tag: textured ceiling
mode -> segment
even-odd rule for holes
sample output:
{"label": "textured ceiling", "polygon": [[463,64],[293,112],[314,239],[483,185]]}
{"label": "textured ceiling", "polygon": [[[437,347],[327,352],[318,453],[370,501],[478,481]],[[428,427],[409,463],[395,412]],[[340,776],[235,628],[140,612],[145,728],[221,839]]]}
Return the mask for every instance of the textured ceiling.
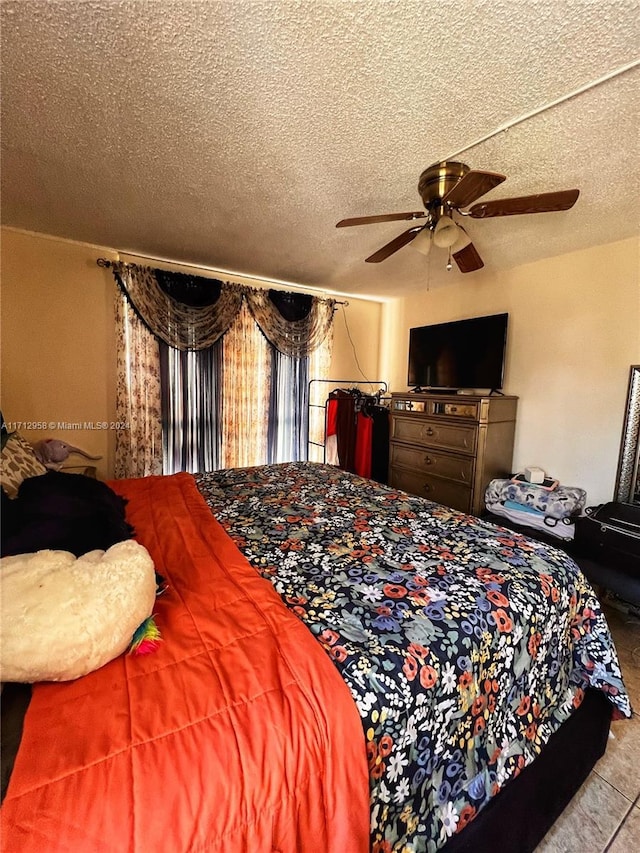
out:
{"label": "textured ceiling", "polygon": [[477,276],[554,255],[640,233],[639,65],[474,145],[478,139],[639,59],[640,7],[636,0],[446,0],[200,0],[2,0],[2,224],[119,249],[354,294],[392,296],[461,279],[460,271],[445,272],[446,253],[436,249],[427,259],[407,246],[381,264],[364,264],[363,259],[409,226],[396,222],[336,230],[335,223],[342,217],[421,209],[416,180],[427,165],[465,149],[459,158],[474,168],[503,172],[509,179],[485,199],[580,187],[581,196],[572,211],[465,222],[487,266]]}

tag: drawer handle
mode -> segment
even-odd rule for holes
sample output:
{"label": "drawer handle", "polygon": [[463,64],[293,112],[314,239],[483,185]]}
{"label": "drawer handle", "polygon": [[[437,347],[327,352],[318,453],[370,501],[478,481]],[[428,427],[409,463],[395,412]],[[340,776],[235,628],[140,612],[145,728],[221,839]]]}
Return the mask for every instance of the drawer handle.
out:
{"label": "drawer handle", "polygon": [[423,488],[425,493],[427,493],[429,492],[431,487],[430,487],[429,483],[424,483],[424,484]]}
{"label": "drawer handle", "polygon": [[426,465],[430,465],[433,464],[433,461],[431,457],[425,454],[424,461]]}
{"label": "drawer handle", "polygon": [[435,433],[432,427],[430,426],[425,430],[425,434],[429,436],[433,436]]}

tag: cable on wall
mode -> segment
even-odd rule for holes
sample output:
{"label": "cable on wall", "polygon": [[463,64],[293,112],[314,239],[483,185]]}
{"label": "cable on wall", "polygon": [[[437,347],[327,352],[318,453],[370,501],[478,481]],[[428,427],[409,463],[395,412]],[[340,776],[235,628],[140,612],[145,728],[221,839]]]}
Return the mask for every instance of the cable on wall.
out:
{"label": "cable on wall", "polygon": [[350,331],[347,319],[345,308],[345,304],[340,303],[342,306],[342,310],[344,322],[348,338],[350,342],[353,351],[355,362],[359,372],[364,378],[366,382],[371,383],[366,376],[361,367],[358,359],[356,349]]}

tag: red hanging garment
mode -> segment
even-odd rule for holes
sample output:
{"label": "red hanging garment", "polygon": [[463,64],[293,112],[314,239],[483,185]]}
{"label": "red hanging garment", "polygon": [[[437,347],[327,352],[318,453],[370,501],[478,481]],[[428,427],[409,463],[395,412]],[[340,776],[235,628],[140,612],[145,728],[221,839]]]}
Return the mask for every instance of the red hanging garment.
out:
{"label": "red hanging garment", "polygon": [[335,404],[335,426],[337,441],[337,452],[340,468],[356,474],[354,457],[355,453],[356,427],[355,398],[349,393],[341,390],[337,390],[332,393],[332,400]]}
{"label": "red hanging garment", "polygon": [[356,432],[356,436],[354,460],[355,473],[363,477],[371,478],[372,462],[373,419],[361,411],[357,413]]}
{"label": "red hanging garment", "polygon": [[330,398],[327,405],[326,426],[326,437],[337,434],[338,401],[334,398]]}

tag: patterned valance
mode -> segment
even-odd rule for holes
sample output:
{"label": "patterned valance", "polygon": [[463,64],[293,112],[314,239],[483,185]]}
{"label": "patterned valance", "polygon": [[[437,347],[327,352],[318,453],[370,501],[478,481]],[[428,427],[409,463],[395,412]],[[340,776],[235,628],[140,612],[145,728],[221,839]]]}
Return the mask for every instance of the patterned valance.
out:
{"label": "patterned valance", "polygon": [[287,320],[283,315],[278,305],[278,298],[266,290],[247,288],[246,295],[248,306],[256,322],[265,336],[273,346],[285,355],[293,357],[307,356],[323,342],[327,335],[333,320],[335,300],[321,299],[303,294],[288,294],[295,302],[295,297],[299,297],[300,301],[310,302],[308,313],[301,319]]}
{"label": "patterned valance", "polygon": [[262,290],[228,282],[164,271],[122,262],[112,262],[110,266],[120,287],[138,316],[155,336],[177,350],[199,350],[211,347],[230,327],[238,315],[244,298],[253,317],[268,341],[284,355],[295,357],[307,356],[323,342],[331,328],[336,300],[319,298],[304,294]]}
{"label": "patterned valance", "polygon": [[[118,262],[112,264],[113,274],[138,316],[155,336],[177,350],[198,350],[210,347],[226,332],[240,311],[243,297],[242,289],[227,283],[220,283],[219,296],[213,304],[196,307],[177,300],[168,292],[169,288],[160,286],[155,269]],[[212,281],[212,288],[218,283]]]}

